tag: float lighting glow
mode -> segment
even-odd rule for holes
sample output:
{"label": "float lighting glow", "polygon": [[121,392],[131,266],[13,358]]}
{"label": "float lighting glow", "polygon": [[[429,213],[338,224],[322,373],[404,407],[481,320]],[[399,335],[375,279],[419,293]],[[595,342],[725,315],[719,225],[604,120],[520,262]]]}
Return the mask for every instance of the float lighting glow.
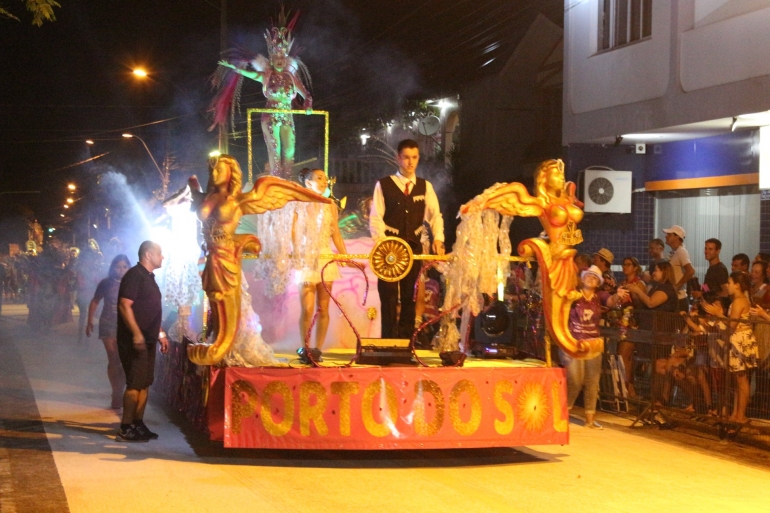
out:
{"label": "float lighting glow", "polygon": [[142,77],[142,78],[147,77],[147,73],[144,69],[138,68],[137,68],[132,71],[132,72],[135,76]]}
{"label": "float lighting glow", "polygon": [[195,212],[190,212],[190,203],[182,203],[175,205],[166,205],[165,209],[171,219],[171,230],[159,227],[153,228],[153,240],[165,240],[164,251],[168,260],[164,261],[165,274],[165,297],[178,305],[189,305],[199,303],[200,283],[198,276],[198,257],[200,250],[197,240],[199,231],[197,218]]}
{"label": "float lighting glow", "polygon": [[367,141],[370,136],[366,134],[361,134],[360,138],[361,140],[362,145],[366,145]]}
{"label": "float lighting glow", "polygon": [[94,141],[89,139],[84,141],[86,142],[85,143],[89,145],[93,145],[94,143]]}
{"label": "float lighting glow", "polygon": [[209,157],[217,157],[221,156],[221,152],[218,150],[214,150],[208,153]]}
{"label": "float lighting glow", "polygon": [[61,218],[65,217],[65,214],[61,213],[63,214],[60,214],[60,217],[63,217]]}
{"label": "float lighting glow", "polygon": [[68,209],[69,207],[69,205],[68,204],[64,204],[63,207],[63,208]]}
{"label": "float lighting glow", "polygon": [[133,138],[134,136],[132,134],[128,133],[124,133],[123,132],[122,137],[127,138]]}

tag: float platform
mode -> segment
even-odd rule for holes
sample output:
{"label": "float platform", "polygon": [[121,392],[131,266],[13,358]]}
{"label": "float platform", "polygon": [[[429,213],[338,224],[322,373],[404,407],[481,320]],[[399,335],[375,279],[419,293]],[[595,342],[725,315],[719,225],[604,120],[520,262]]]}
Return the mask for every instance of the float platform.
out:
{"label": "float platform", "polygon": [[569,440],[565,371],[560,368],[549,368],[537,361],[467,359],[463,367],[441,367],[437,352],[417,351],[418,357],[430,366],[345,366],[355,354],[353,349],[333,349],[323,354],[322,367],[303,366],[295,355],[276,355],[283,363],[269,367],[197,367],[186,359],[186,347],[175,342],[167,356],[159,355],[156,385],[172,406],[186,414],[199,428],[207,431],[211,439],[221,441],[229,448],[359,450],[501,447],[549,444],[567,444]]}

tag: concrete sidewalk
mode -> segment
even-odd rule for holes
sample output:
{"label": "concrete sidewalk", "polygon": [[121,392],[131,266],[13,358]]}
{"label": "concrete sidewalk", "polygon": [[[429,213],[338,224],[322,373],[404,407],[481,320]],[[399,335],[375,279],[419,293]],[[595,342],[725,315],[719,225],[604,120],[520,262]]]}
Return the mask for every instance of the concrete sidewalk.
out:
{"label": "concrete sidewalk", "polygon": [[[106,357],[100,340],[92,338],[78,345],[74,324],[60,326],[45,335],[35,335],[26,325],[26,308],[5,304],[0,329],[4,341],[14,345],[28,377],[66,499],[52,497],[50,511],[97,512],[207,511],[314,512],[502,512],[525,511],[530,512],[737,511],[766,511],[770,508],[769,467],[761,452],[753,452],[753,459],[719,455],[713,448],[695,448],[628,430],[612,417],[602,417],[608,428],[597,432],[572,424],[570,446],[545,446],[514,449],[374,452],[226,450],[194,433],[184,423],[151,402],[144,421],[161,439],[141,444],[115,443],[114,436],[120,418],[109,407],[110,395],[106,372]],[[20,434],[6,425],[0,436],[0,494],[2,490],[4,461],[2,451],[20,451],[10,442]],[[12,490],[16,501],[0,502],[0,511],[26,511],[22,492],[35,493],[34,482],[27,483],[33,490]],[[50,484],[50,474],[39,476]],[[0,401],[8,403],[6,389]]]}

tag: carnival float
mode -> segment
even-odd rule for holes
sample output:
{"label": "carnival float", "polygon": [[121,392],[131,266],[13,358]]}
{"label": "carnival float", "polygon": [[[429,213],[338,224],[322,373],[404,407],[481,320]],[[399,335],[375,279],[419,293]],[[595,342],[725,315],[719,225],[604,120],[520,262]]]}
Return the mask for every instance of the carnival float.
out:
{"label": "carnival float", "polygon": [[[181,205],[196,212],[205,245],[205,264],[201,273],[203,332],[197,337],[189,328],[191,296],[176,302],[180,317],[170,335],[177,340],[169,354],[158,361],[157,384],[169,403],[225,447],[285,449],[407,449],[496,447],[569,443],[565,371],[551,364],[549,339],[574,358],[591,358],[602,350],[602,339],[576,341],[566,328],[571,304],[578,296],[574,246],[583,240],[578,226],[583,216],[573,183],[565,183],[563,163],[559,160],[544,161],[537,170],[534,196],[521,183],[495,184],[460,208],[456,242],[448,255],[416,255],[402,239],[348,241],[348,254],[319,254],[318,229],[311,221],[330,200],[288,180],[293,164],[294,114],[312,115],[310,97],[297,73],[305,67],[291,54],[295,19],[282,14],[277,25],[265,34],[269,56],[221,61],[217,81],[221,89],[214,103],[217,122],[223,122],[239,92],[242,76],[260,81],[272,112],[263,113],[261,126],[270,157],[271,176],[259,177],[249,191],[242,191],[243,176],[238,162],[227,154],[211,158],[207,189],[203,190],[194,176],[187,187],[166,203],[169,208]],[[484,311],[484,297],[496,297],[511,271],[511,261],[538,261],[542,279],[542,311],[546,330],[545,359],[489,359],[472,357],[467,334],[471,319]],[[361,356],[367,348],[376,350],[378,331],[370,329],[377,313],[376,279],[398,281],[415,264],[440,270],[446,290],[439,316],[429,322],[441,324],[434,350],[417,349],[414,344],[421,327],[400,347],[410,354],[406,365],[365,365]],[[320,359],[309,347],[309,332],[292,335],[292,349],[271,342],[276,333],[264,330],[261,322],[279,319],[296,324],[295,310],[281,309],[293,269],[314,264],[322,278],[329,261],[343,262],[342,285],[331,291],[339,327],[330,329],[330,336],[351,339],[354,343],[331,343]],[[513,256],[508,230],[515,217],[537,217],[545,232],[539,237],[522,241]],[[174,271],[172,261],[167,272],[182,279],[170,288],[189,290],[189,257],[184,272]],[[256,233],[239,232],[242,215],[258,214],[250,225]],[[307,110],[291,109],[295,95],[303,96]],[[180,293],[166,290],[166,297],[179,297]]]}

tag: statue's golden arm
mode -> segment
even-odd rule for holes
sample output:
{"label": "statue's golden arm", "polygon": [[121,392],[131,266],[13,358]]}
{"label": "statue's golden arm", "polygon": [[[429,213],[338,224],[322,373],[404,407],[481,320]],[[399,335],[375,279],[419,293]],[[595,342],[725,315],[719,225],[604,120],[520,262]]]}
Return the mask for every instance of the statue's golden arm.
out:
{"label": "statue's golden arm", "polygon": [[461,207],[461,212],[464,214],[474,210],[492,209],[504,215],[526,217],[540,217],[544,211],[543,200],[531,196],[524,185],[517,183],[509,183],[507,184],[497,184]]}
{"label": "statue's golden arm", "polygon": [[263,176],[256,181],[252,190],[239,195],[238,202],[244,214],[261,214],[267,211],[279,209],[291,201],[330,203],[331,199],[325,198],[298,184],[277,177]]}

